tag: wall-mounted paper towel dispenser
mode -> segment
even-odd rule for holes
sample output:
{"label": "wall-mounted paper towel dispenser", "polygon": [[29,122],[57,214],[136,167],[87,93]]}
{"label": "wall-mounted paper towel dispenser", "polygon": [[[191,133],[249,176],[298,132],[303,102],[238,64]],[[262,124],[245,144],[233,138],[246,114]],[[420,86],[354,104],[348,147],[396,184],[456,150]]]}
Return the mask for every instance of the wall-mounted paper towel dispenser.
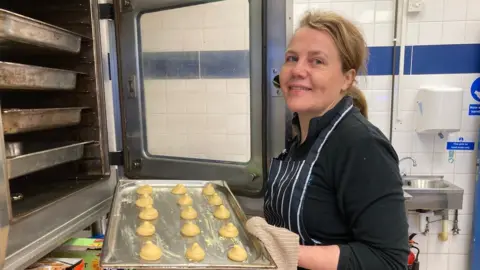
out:
{"label": "wall-mounted paper towel dispenser", "polygon": [[416,119],[416,133],[430,133],[437,134],[441,137],[446,133],[456,132],[460,130],[462,119],[463,95],[463,89],[452,87],[423,87],[425,88],[420,88],[417,94]]}

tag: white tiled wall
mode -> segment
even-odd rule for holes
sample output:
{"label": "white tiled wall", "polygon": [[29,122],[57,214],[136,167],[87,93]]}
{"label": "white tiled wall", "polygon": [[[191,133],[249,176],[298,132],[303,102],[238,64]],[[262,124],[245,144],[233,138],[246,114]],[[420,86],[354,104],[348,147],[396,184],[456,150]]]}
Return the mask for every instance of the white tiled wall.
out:
{"label": "white tiled wall", "polygon": [[[246,162],[250,160],[250,87],[248,78],[220,78],[216,79],[153,79],[145,80],[145,88],[147,135],[148,150],[150,154],[231,161]],[[147,52],[212,51],[249,50],[249,39],[248,0],[228,0],[225,1],[146,14],[141,17],[142,51]]]}
{"label": "white tiled wall", "polygon": [[[466,270],[468,265],[469,246],[471,241],[473,198],[475,179],[475,163],[476,153],[467,151],[455,152],[455,163],[449,163],[445,144],[446,140],[433,135],[418,135],[414,130],[415,123],[414,112],[416,89],[424,85],[433,85],[456,86],[465,89],[462,125],[460,133],[451,134],[451,138],[463,137],[467,140],[476,141],[480,124],[480,118],[468,117],[468,104],[476,103],[469,95],[470,85],[480,74],[443,74],[439,75],[409,75],[401,77],[399,109],[400,123],[394,122],[393,144],[400,157],[414,156],[419,166],[412,168],[409,160],[402,164],[402,169],[408,173],[419,174],[440,174],[450,181],[465,189],[464,204],[459,216],[460,235],[450,235],[448,241],[442,242],[437,239],[437,234],[441,229],[439,221],[430,225],[430,233],[425,236],[420,234],[415,238],[420,244],[422,254],[420,256],[421,270]],[[417,14],[408,14],[407,45],[453,44],[480,43],[480,0],[424,0],[424,10]],[[355,22],[363,32],[369,46],[392,46],[393,32],[394,0],[367,1],[363,0],[295,0],[294,9],[295,21],[299,20],[304,11],[311,8],[317,8],[336,11]],[[388,136],[390,116],[390,100],[391,76],[370,76],[358,80],[368,99],[370,121],[377,125]],[[424,231],[419,227],[418,214],[409,214],[410,232]]]}

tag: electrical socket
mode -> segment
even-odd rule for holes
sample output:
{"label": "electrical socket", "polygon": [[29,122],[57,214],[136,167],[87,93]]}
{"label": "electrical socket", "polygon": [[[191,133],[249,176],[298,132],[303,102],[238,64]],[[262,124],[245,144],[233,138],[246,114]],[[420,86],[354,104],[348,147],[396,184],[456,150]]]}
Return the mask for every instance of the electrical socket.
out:
{"label": "electrical socket", "polygon": [[411,13],[417,13],[422,11],[424,6],[424,1],[422,0],[408,0],[408,12]]}

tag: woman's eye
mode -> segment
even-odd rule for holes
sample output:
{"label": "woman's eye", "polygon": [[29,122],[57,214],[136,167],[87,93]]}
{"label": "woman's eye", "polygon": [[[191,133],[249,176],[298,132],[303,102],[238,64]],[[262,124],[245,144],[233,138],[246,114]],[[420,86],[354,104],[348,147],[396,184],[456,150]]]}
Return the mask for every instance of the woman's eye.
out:
{"label": "woman's eye", "polygon": [[324,64],[323,63],[323,61],[319,59],[314,59],[313,62],[313,64],[318,65]]}
{"label": "woman's eye", "polygon": [[297,57],[293,56],[287,56],[286,58],[286,62],[292,62],[297,61]]}

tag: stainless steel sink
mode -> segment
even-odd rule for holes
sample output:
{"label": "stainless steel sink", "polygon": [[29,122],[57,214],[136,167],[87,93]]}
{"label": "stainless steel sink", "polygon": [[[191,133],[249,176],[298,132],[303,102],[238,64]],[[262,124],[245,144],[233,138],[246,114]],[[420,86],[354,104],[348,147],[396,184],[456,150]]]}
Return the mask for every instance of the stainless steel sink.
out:
{"label": "stainless steel sink", "polygon": [[408,209],[427,209],[431,210],[450,209],[462,209],[464,190],[450,182],[446,180],[445,181],[443,176],[410,175],[402,177],[403,183],[403,188],[406,193],[413,197],[405,201]]}
{"label": "stainless steel sink", "polygon": [[404,180],[404,185],[414,189],[445,189],[449,187],[449,185],[443,181],[441,180],[420,179],[415,179],[411,180]]}

